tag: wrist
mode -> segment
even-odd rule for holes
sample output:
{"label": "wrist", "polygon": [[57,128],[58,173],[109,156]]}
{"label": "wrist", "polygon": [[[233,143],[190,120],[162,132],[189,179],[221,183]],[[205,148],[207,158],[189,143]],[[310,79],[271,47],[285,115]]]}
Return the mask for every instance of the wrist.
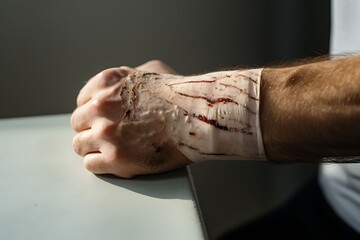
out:
{"label": "wrist", "polygon": [[129,106],[134,108],[135,118],[130,119],[134,124],[134,120],[141,122],[141,126],[149,126],[149,131],[154,128],[158,129],[155,134],[159,137],[151,139],[158,139],[160,144],[169,140],[175,144],[178,150],[182,152],[185,156],[194,162],[217,159],[235,160],[250,159],[265,159],[262,142],[259,119],[259,99],[260,93],[259,89],[261,69],[252,70],[218,72],[195,76],[185,77],[166,74],[136,73],[129,80],[131,86],[129,90]]}
{"label": "wrist", "polygon": [[265,159],[263,150],[259,119],[259,88],[261,69],[255,69],[253,70],[216,72],[198,76],[187,77],[169,84],[172,90],[177,96],[172,99],[178,105],[181,112],[178,116],[177,121],[173,121],[173,128],[176,129],[173,134],[174,141],[181,152],[193,161],[200,161],[216,159]]}

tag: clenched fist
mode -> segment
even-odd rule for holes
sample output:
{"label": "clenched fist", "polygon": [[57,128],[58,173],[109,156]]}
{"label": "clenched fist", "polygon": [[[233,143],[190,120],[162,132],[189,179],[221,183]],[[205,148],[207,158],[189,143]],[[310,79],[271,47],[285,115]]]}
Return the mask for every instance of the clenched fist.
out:
{"label": "clenched fist", "polygon": [[[77,108],[72,115],[71,120],[72,127],[77,133],[73,140],[73,147],[78,154],[84,157],[85,167],[90,171],[97,174],[108,173],[127,178],[138,175],[162,172],[184,166],[191,163],[175,146],[169,135],[166,123],[165,114],[159,114],[171,106],[158,99],[154,99],[145,91],[141,92],[140,86],[143,75],[152,74],[148,72],[144,72],[126,67],[106,69],[94,77],[86,84],[80,92],[77,101]],[[170,68],[158,61],[152,61],[139,67],[137,69],[173,72]]]}
{"label": "clenched fist", "polygon": [[259,126],[259,84],[261,70],[230,71],[218,72],[195,76],[186,77],[168,73],[175,73],[172,69],[157,61],[152,61],[135,69],[124,67],[108,69],[98,74],[89,81],[80,92],[77,101],[78,108],[74,112],[71,119],[72,126],[77,133],[73,141],[74,150],[84,158],[86,168],[95,173],[111,173],[118,176],[128,178],[137,175],[156,173],[178,168],[193,162],[216,159],[263,159],[264,157]]}

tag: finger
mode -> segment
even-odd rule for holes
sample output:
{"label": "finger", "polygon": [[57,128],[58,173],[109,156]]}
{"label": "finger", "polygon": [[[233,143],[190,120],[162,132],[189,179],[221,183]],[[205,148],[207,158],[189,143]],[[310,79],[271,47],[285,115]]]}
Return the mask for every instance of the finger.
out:
{"label": "finger", "polygon": [[103,154],[100,152],[93,152],[95,153],[90,153],[85,155],[84,158],[84,165],[87,170],[95,174],[103,174],[112,173],[112,170],[110,165],[106,159],[104,158],[104,154]]}
{"label": "finger", "polygon": [[94,136],[93,130],[89,129],[90,130],[83,131],[79,133],[74,136],[72,144],[74,149],[77,154],[81,156],[85,156],[86,154],[94,152],[98,152],[100,148],[98,141]]}
{"label": "finger", "polygon": [[91,100],[92,96],[98,91],[102,89],[113,85],[118,82],[123,78],[124,78],[132,71],[131,68],[125,67],[122,67],[118,68],[113,68],[107,69],[103,71],[96,75],[88,81],[86,85],[81,89],[77,98],[77,106],[80,106]]}
{"label": "finger", "polygon": [[71,125],[73,129],[77,132],[78,132],[89,129],[92,125],[95,118],[100,116],[99,107],[100,103],[99,100],[94,99],[96,100],[90,101],[89,101],[83,105],[75,109],[71,116]]}

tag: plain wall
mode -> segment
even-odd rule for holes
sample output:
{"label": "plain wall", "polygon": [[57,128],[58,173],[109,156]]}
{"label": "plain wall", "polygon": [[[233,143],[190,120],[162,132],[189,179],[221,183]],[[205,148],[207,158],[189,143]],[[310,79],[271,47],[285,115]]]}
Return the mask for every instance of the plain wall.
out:
{"label": "plain wall", "polygon": [[183,74],[204,72],[231,66],[244,64],[248,65],[263,64],[262,33],[260,26],[261,16],[255,17],[253,13],[257,12],[259,1],[216,1],[196,0],[175,1],[157,0],[151,1],[129,0],[86,1],[76,0],[72,1],[38,0],[28,1],[22,0],[8,1],[0,1],[0,69],[1,73],[0,90],[0,117],[9,117],[70,112],[74,109],[76,96],[85,81],[98,72],[106,68],[123,65],[136,66],[155,58],[163,60]]}
{"label": "plain wall", "polygon": [[[328,48],[329,18],[329,1],[243,0],[222,1],[208,0],[184,0],[180,1],[158,0],[149,1],[131,0],[108,0],[104,1],[84,0],[62,1],[46,0],[5,0],[0,2],[0,118],[61,113],[69,113],[74,109],[76,96],[79,90],[90,77],[105,68],[123,65],[136,66],[150,59],[161,59],[183,74],[194,74],[237,66],[257,67],[281,63],[291,59],[327,53]],[[213,239],[231,227],[257,217],[284,201],[316,171],[316,166],[308,165],[278,165],[261,162],[211,162],[191,166],[192,171],[209,238]]]}

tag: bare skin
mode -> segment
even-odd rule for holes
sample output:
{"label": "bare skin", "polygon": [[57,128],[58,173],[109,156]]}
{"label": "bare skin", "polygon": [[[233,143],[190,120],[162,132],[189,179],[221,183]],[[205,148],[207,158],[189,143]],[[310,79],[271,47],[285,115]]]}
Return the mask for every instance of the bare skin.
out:
{"label": "bare skin", "polygon": [[[96,174],[110,173],[123,178],[130,178],[138,175],[142,175],[158,173],[182,167],[192,163],[171,143],[167,143],[158,154],[139,155],[140,149],[128,146],[129,134],[120,134],[116,130],[121,122],[122,117],[117,116],[120,113],[125,114],[122,110],[122,101],[119,94],[120,86],[118,86],[114,89],[108,90],[112,85],[120,79],[137,70],[150,72],[167,73],[177,73],[165,64],[157,60],[152,60],[134,69],[126,67],[108,69],[91,78],[80,92],[77,101],[78,108],[72,113],[71,122],[73,129],[78,133],[73,139],[73,145],[74,149],[79,155],[84,157],[84,165],[86,169]],[[138,131],[141,129],[128,129],[131,131]]]}
{"label": "bare skin", "polygon": [[[360,57],[331,61],[326,61],[288,68],[277,68],[265,69],[262,74],[260,114],[260,118],[266,155],[269,160],[290,162],[295,161],[303,161],[322,162],[324,157],[355,156],[360,155],[360,88]],[[85,168],[96,174],[109,173],[122,177],[129,178],[138,175],[158,173],[188,165],[192,162],[179,151],[171,135],[171,131],[164,130],[164,134],[155,134],[155,138],[143,135],[149,131],[149,126],[131,125],[130,111],[124,107],[124,98],[120,98],[121,92],[124,88],[121,80],[134,73],[142,72],[175,73],[172,69],[159,61],[152,61],[135,69],[124,67],[105,70],[91,79],[80,92],[77,101],[78,108],[74,112],[71,119],[72,126],[77,133],[73,141],[73,147],[78,154],[84,157]],[[164,122],[158,122],[156,126],[166,125],[170,121],[166,116]],[[121,127],[125,118],[130,124],[125,128]],[[158,102],[167,110],[171,110],[167,104]],[[159,78],[169,79],[169,75],[160,74]],[[161,147],[156,144],[160,139],[162,143]],[[183,76],[171,75],[175,78]]]}
{"label": "bare skin", "polygon": [[264,145],[268,160],[287,162],[354,162],[359,161],[359,157],[351,158],[353,156],[360,156],[360,56],[324,61],[287,68],[265,69],[262,74],[260,114]]}

